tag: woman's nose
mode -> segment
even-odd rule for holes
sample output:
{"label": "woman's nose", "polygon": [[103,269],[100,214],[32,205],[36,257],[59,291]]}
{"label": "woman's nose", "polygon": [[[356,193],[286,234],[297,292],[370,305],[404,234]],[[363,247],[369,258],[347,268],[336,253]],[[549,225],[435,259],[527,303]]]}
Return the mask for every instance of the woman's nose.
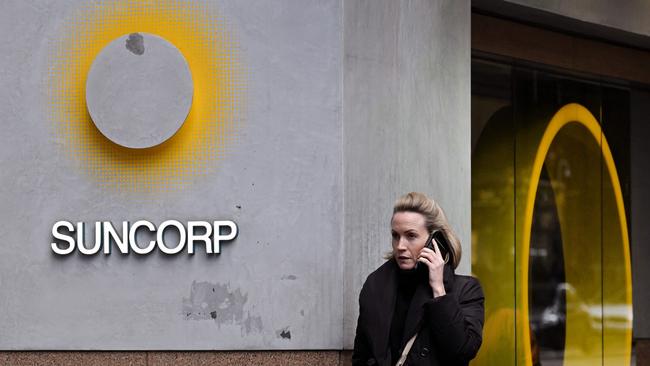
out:
{"label": "woman's nose", "polygon": [[404,250],[407,248],[406,245],[406,240],[403,238],[399,238],[397,246],[397,249]]}

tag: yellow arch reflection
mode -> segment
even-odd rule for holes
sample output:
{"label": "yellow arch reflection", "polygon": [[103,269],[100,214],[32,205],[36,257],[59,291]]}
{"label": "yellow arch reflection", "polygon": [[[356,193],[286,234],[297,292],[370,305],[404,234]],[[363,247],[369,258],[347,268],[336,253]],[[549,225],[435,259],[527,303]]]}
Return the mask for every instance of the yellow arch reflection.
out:
{"label": "yellow arch reflection", "polygon": [[516,132],[515,144],[511,114],[491,122],[492,126],[487,126],[475,151],[473,160],[472,201],[474,273],[482,280],[486,294],[486,321],[483,347],[473,365],[501,364],[532,364],[530,342],[528,278],[529,252],[535,200],[542,169],[545,163],[555,196],[562,236],[566,280],[572,290],[566,293],[566,338],[564,356],[564,365],[589,364],[603,359],[605,364],[630,364],[632,295],[628,232],[620,184],[610,149],[597,121],[587,109],[578,104],[568,104],[560,109],[549,122],[541,121],[530,123]]}

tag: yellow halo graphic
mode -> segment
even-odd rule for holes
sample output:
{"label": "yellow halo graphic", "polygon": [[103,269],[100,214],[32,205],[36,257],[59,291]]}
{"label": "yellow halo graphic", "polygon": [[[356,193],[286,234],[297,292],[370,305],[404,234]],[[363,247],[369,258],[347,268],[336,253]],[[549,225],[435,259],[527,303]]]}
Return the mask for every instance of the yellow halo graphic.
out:
{"label": "yellow halo graphic", "polygon": [[[245,71],[241,62],[237,40],[226,21],[212,4],[194,1],[172,0],[149,1],[119,0],[95,2],[83,5],[66,21],[52,51],[48,83],[50,100],[49,113],[58,138],[83,169],[101,185],[134,192],[148,192],[178,188],[209,170],[211,163],[223,157],[227,150],[237,139],[237,132],[244,120],[246,88]],[[94,125],[87,111],[85,101],[85,83],[90,66],[99,52],[114,39],[133,32],[152,33],[164,38],[177,47],[186,59],[194,80],[194,96],[189,114],[183,125],[175,135],[160,145],[144,149],[130,149],[114,144],[103,136]]]}
{"label": "yellow halo graphic", "polygon": [[[558,110],[551,120],[534,122],[516,132],[516,162],[513,166],[514,146],[510,129],[497,125],[508,119],[495,119],[496,125],[486,127],[473,157],[472,202],[472,216],[475,241],[473,249],[477,260],[473,265],[474,272],[482,281],[486,298],[486,323],[484,333],[485,342],[473,365],[499,365],[532,364],[529,312],[528,267],[534,204],[544,163],[555,194],[562,239],[566,281],[574,290],[566,294],[566,336],[563,361],[565,365],[581,364],[596,360],[607,365],[629,364],[631,355],[632,315],[632,291],[629,243],[625,210],[618,176],[610,148],[598,122],[585,107],[572,102]],[[570,166],[571,174],[563,174],[565,166]]]}

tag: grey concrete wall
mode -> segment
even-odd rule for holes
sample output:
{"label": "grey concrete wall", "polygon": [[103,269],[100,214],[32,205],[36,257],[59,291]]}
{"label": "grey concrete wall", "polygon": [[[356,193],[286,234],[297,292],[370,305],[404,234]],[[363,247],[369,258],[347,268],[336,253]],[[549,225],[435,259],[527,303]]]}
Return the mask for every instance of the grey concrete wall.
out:
{"label": "grey concrete wall", "polygon": [[634,319],[633,330],[635,338],[641,338],[650,339],[650,313],[647,308],[650,303],[650,267],[647,262],[650,257],[650,228],[647,224],[650,220],[650,163],[647,159],[650,155],[650,126],[649,122],[650,108],[650,93],[638,91],[633,91],[631,95],[631,119],[632,123],[630,128],[631,192],[631,206],[630,210],[631,216],[631,258],[632,262]]}
{"label": "grey concrete wall", "polygon": [[390,250],[390,217],[393,203],[401,195],[410,191],[422,191],[437,199],[445,211],[452,226],[460,236],[464,252],[458,272],[470,272],[470,134],[470,1],[443,0],[437,1],[350,0],[344,2],[344,157],[345,227],[344,231],[345,285],[344,344],[349,349],[352,345],[358,312],[358,293],[366,276],[383,262],[382,255]]}
{"label": "grey concrete wall", "polygon": [[[59,138],[47,109],[51,96],[44,86],[51,66],[49,56],[65,24],[85,1],[8,1],[0,4],[0,30],[6,41],[0,44],[0,120],[4,129],[0,137],[0,331],[0,349],[160,350],[333,349],[351,348],[356,322],[357,298],[362,282],[382,261],[382,255],[390,249],[389,222],[392,204],[399,195],[413,190],[426,192],[440,202],[465,249],[459,272],[470,272],[470,1],[445,0],[433,1],[354,0],[302,1],[210,1],[236,33],[247,74],[246,120],[226,155],[210,164],[205,172],[182,187],[142,194],[100,185],[66,150],[66,141]],[[166,219],[191,220],[232,219],[240,226],[237,240],[222,247],[220,256],[178,254],[167,258],[158,253],[144,256],[55,257],[50,248],[52,223],[61,219],[90,222],[107,219],[116,223],[146,219],[158,224]],[[187,316],[186,309],[219,309],[224,316]]]}
{"label": "grey concrete wall", "polygon": [[[0,349],[186,350],[197,349],[338,349],[342,347],[343,264],[341,258],[343,218],[342,157],[342,3],[338,1],[212,1],[237,35],[248,84],[246,121],[225,157],[210,164],[203,175],[196,176],[180,188],[142,194],[99,185],[67,152],[46,111],[51,99],[44,84],[49,70],[48,57],[65,23],[86,1],[31,1],[13,0],[0,3],[0,32],[5,40],[0,45],[0,121],[3,130],[0,137]],[[191,220],[233,219],[241,231],[235,241],[221,247],[220,256],[178,254],[167,258],[159,253],[141,257],[113,255],[56,257],[50,249],[52,223],[62,219],[79,221],[111,220],[117,223],[146,219],[157,224],[166,219]],[[204,309],[203,315],[187,316],[187,309]],[[218,309],[216,320],[205,314]]]}

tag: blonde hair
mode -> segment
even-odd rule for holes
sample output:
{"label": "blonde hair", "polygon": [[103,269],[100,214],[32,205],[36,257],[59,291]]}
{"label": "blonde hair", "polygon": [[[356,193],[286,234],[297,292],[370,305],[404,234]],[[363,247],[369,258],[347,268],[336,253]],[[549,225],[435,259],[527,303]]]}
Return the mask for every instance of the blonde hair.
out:
{"label": "blonde hair", "polygon": [[[393,214],[400,212],[415,212],[424,216],[426,228],[429,233],[437,230],[441,231],[447,239],[450,245],[449,249],[451,256],[450,263],[454,269],[458,266],[461,256],[461,246],[460,241],[451,228],[441,207],[435,201],[424,194],[419,192],[411,192],[402,196],[394,203]],[[391,252],[386,254],[385,258],[389,259],[393,257],[393,253]]]}

